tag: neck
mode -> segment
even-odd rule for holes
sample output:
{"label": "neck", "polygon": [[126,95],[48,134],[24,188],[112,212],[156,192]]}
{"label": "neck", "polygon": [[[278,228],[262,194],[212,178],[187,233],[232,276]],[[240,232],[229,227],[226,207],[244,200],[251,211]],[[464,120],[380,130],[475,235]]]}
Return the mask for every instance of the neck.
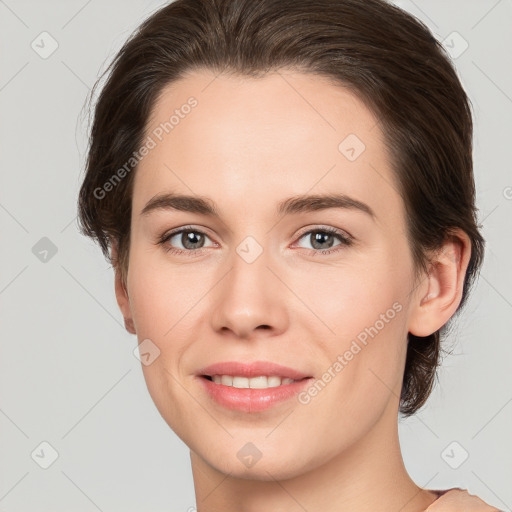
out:
{"label": "neck", "polygon": [[424,511],[437,497],[433,493],[417,486],[408,475],[400,451],[396,411],[391,410],[383,415],[373,429],[349,449],[337,454],[326,462],[311,470],[300,472],[294,477],[279,481],[270,477],[266,480],[250,480],[224,474],[210,465],[195,452],[190,451],[197,507],[197,512],[258,512],[265,510],[296,512],[307,510],[321,510],[325,512],[345,511],[416,512]]}

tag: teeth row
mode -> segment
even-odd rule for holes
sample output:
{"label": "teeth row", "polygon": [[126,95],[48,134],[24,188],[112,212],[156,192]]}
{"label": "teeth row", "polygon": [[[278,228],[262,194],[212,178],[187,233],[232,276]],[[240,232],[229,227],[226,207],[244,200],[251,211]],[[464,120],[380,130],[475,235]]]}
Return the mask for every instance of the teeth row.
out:
{"label": "teeth row", "polygon": [[212,378],[215,383],[238,388],[246,388],[263,389],[292,383],[296,381],[289,378],[282,378],[278,376],[260,376],[249,378],[239,376],[219,375],[214,375]]}

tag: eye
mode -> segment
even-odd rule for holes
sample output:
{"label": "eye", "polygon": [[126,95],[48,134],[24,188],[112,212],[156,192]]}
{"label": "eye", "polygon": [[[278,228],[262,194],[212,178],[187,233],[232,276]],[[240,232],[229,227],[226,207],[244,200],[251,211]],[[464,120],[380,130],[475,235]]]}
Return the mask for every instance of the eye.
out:
{"label": "eye", "polygon": [[[211,247],[215,245],[205,246],[205,240],[209,239],[208,235],[204,232],[191,226],[186,226],[165,234],[161,237],[158,243],[164,247],[165,251],[175,254],[184,254],[190,256],[199,254],[207,247]],[[325,255],[342,250],[345,247],[352,245],[353,241],[350,236],[341,231],[331,227],[322,227],[303,232],[298,241],[304,239],[312,245],[311,250],[315,256],[317,254]],[[299,247],[308,248],[300,244]],[[339,243],[335,244],[337,239]]]}
{"label": "eye", "polygon": [[[198,254],[204,247],[205,239],[209,238],[204,232],[191,226],[187,226],[163,235],[158,243],[164,246],[164,249],[168,252],[179,254],[190,253]],[[176,244],[181,244],[181,247],[175,247]]]}
{"label": "eye", "polygon": [[[304,233],[300,236],[299,240],[305,239],[312,247],[313,254],[318,254],[325,255],[342,250],[343,247],[352,245],[353,241],[348,235],[334,228],[328,227],[323,227],[310,230]],[[339,243],[335,244],[336,239]],[[300,247],[304,247],[303,245],[299,245]]]}

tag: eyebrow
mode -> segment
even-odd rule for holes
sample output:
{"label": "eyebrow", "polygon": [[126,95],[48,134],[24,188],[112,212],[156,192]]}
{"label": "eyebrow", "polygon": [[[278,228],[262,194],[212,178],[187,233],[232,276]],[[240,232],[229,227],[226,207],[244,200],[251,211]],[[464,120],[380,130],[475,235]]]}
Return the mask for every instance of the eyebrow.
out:
{"label": "eyebrow", "polygon": [[[376,216],[373,210],[365,203],[344,194],[334,193],[333,194],[315,195],[299,195],[291,197],[279,203],[276,210],[276,213],[283,216],[329,209],[334,208],[344,209],[357,211],[365,213],[374,220]],[[161,210],[171,210],[201,214],[221,219],[220,212],[215,204],[211,199],[201,196],[184,195],[173,193],[163,193],[155,196],[149,200],[142,210],[140,215],[145,216],[154,211]]]}

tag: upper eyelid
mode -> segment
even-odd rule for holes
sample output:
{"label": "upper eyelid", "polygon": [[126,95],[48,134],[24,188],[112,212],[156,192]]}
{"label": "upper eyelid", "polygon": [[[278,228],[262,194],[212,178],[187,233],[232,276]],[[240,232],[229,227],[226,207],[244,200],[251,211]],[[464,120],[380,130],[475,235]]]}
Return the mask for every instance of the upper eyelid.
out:
{"label": "upper eyelid", "polygon": [[345,238],[353,239],[353,236],[345,230],[325,225],[316,225],[318,226],[308,227],[304,228],[304,231],[301,230],[296,236],[301,239],[305,235],[316,231],[320,232],[324,231],[334,235],[338,235]]}
{"label": "upper eyelid", "polygon": [[212,238],[205,229],[206,228],[199,228],[192,226],[186,226],[178,228],[177,228],[164,233],[160,238],[161,239],[167,239],[167,240],[175,236],[184,232],[195,232],[203,234],[209,237],[210,238]]}

